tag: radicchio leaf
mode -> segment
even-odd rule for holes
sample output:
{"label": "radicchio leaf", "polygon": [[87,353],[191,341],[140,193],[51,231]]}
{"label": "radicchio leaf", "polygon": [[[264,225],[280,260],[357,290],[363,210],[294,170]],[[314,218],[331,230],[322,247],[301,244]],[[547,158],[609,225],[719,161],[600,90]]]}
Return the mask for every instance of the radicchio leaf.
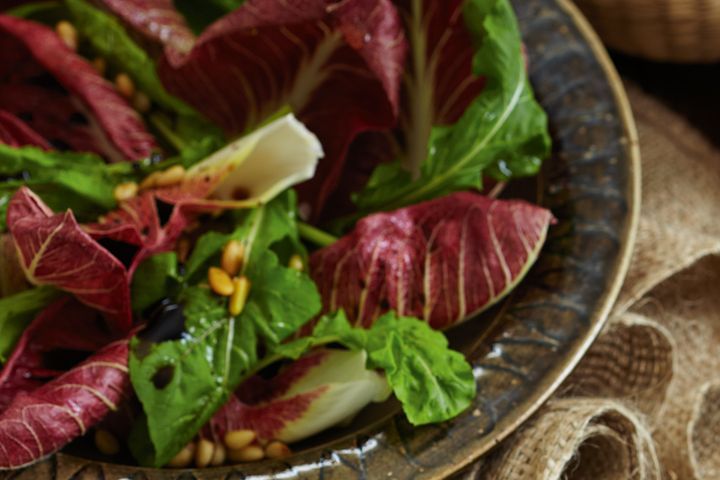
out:
{"label": "radicchio leaf", "polygon": [[34,131],[24,122],[12,114],[4,110],[0,110],[0,143],[15,147],[30,145],[37,146],[46,150],[50,149],[50,146],[44,138]]}
{"label": "radicchio leaf", "polygon": [[[139,264],[151,255],[172,250],[178,239],[194,215],[184,208],[184,204],[170,205],[157,200],[155,192],[148,191],[128,201],[122,202],[119,208],[103,216],[101,222],[85,226],[83,230],[96,240],[109,239],[136,247],[136,250],[127,261],[129,265],[127,277],[131,278]],[[162,219],[159,207],[170,213],[166,218]]]}
{"label": "radicchio leaf", "polygon": [[[550,150],[550,139],[547,129],[547,116],[535,99],[527,74],[520,32],[511,2],[507,0],[426,1],[427,15],[420,16],[420,1],[412,0],[414,31],[426,24],[432,26],[434,16],[447,14],[447,42],[457,37],[473,47],[472,72],[484,78],[485,86],[479,96],[480,81],[471,74],[453,88],[452,95],[447,87],[433,79],[434,63],[441,65],[443,61],[464,61],[462,71],[467,72],[468,49],[458,50],[449,44],[434,52],[429,60],[425,60],[426,44],[434,35],[410,34],[414,58],[419,58],[413,66],[421,75],[411,82],[408,91],[410,122],[407,126],[411,130],[405,135],[409,155],[404,163],[400,161],[377,168],[367,186],[355,199],[362,211],[390,210],[457,191],[483,188],[483,176],[489,176],[504,181],[512,178],[536,174]],[[435,91],[444,92],[438,100],[449,102],[449,107],[438,108],[433,96]],[[443,68],[452,73],[454,66],[450,64]],[[446,10],[446,2],[454,6],[454,10]],[[460,115],[454,124],[444,123]],[[465,89],[466,84],[475,86]]]}
{"label": "radicchio leaf", "polygon": [[35,285],[51,285],[75,295],[81,302],[104,313],[118,331],[127,332],[132,324],[128,273],[122,263],[81,229],[71,211],[55,214],[27,187],[23,187],[12,197],[7,214],[7,223],[16,245],[19,260],[28,280]]}
{"label": "radicchio leaf", "polygon": [[467,107],[483,89],[486,80],[473,72],[474,43],[465,25],[463,14],[464,0],[400,0],[395,3],[404,15],[410,41],[410,72],[406,77],[403,92],[403,116],[401,122],[408,151],[402,160],[406,169],[417,173],[427,157],[430,137],[434,125],[450,125],[458,121]]}
{"label": "radicchio leaf", "polygon": [[202,432],[203,436],[220,441],[227,432],[242,429],[254,430],[260,440],[276,440],[290,442],[301,440],[351,418],[368,403],[385,401],[392,392],[381,375],[366,368],[366,355],[364,351],[329,350],[325,349],[312,352],[292,363],[270,380],[254,377],[242,384],[228,402],[214,416]]}
{"label": "radicchio leaf", "polygon": [[59,376],[76,364],[67,365],[68,361],[87,357],[118,338],[105,328],[101,314],[66,295],[53,303],[39,314],[22,333],[10,357],[0,373],[0,412],[4,410],[18,394],[29,393]]}
{"label": "radicchio leaf", "polygon": [[400,20],[390,0],[353,0],[335,3],[322,0],[249,0],[244,5],[209,27],[199,39],[191,53],[176,61],[167,58],[160,64],[160,75],[169,91],[190,103],[221,126],[230,134],[238,134],[257,125],[287,104],[307,127],[320,138],[327,157],[320,164],[315,180],[301,187],[301,195],[312,200],[316,215],[338,180],[349,143],[360,132],[373,129],[384,129],[393,126],[398,107],[398,89],[406,49]]}
{"label": "radicchio leaf", "polygon": [[98,0],[97,2],[105,7],[143,37],[159,46],[166,47],[173,52],[185,53],[191,50],[195,40],[195,36],[190,30],[182,16],[175,8],[172,0]]}
{"label": "radicchio leaf", "polygon": [[30,392],[18,394],[0,414],[0,469],[13,469],[28,465],[59,450],[72,440],[83,435],[110,412],[115,411],[126,396],[129,385],[127,370],[128,342],[124,340],[109,345],[76,367],[54,380]]}
{"label": "radicchio leaf", "polygon": [[0,14],[0,108],[7,110],[24,120],[36,131],[60,149],[71,148],[78,151],[89,151],[101,154],[110,161],[135,160],[147,157],[155,146],[153,138],[146,130],[139,116],[115,90],[112,84],[99,75],[90,64],[68,48],[54,31],[40,24]]}
{"label": "radicchio leaf", "polygon": [[553,218],[549,211],[522,201],[501,201],[466,192],[462,192],[392,212],[372,215],[360,221],[353,232],[332,245],[313,254],[310,261],[311,273],[322,295],[326,313],[344,309],[354,325],[369,326],[382,314],[393,309],[401,316],[412,316],[426,320],[433,328],[444,328],[463,321],[494,304],[514,288],[534,262],[543,243]]}

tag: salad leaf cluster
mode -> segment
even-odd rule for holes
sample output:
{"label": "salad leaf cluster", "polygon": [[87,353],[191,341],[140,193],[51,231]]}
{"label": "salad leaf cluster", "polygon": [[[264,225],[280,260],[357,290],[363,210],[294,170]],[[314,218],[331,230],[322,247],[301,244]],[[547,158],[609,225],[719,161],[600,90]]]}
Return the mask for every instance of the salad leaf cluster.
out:
{"label": "salad leaf cluster", "polygon": [[[389,314],[382,317],[368,330],[353,328],[342,311],[320,318],[311,335],[286,343],[282,343],[314,318],[321,310],[320,296],[314,283],[307,275],[285,266],[279,260],[284,239],[298,245],[294,195],[286,193],[268,204],[241,215],[236,229],[229,234],[209,233],[201,238],[186,265],[182,280],[178,278],[174,254],[157,255],[145,261],[149,269],[165,273],[165,281],[156,275],[135,283],[136,291],[142,291],[144,283],[178,283],[178,302],[183,306],[184,330],[182,338],[149,345],[140,334],[131,345],[130,372],[135,391],[143,404],[147,423],[138,428],[146,429],[154,447],[154,458],[145,460],[155,465],[163,465],[174,456],[229,398],[242,381],[266,366],[285,358],[296,359],[313,347],[337,343],[353,350],[365,350],[368,354],[368,368],[383,370],[411,422],[418,425],[445,420],[464,410],[475,394],[474,378],[470,367],[461,354],[450,350],[444,336],[419,320]],[[237,318],[228,313],[227,300],[213,294],[201,279],[211,264],[218,259],[222,247],[230,240],[241,240],[247,248],[247,259],[244,273],[253,284],[246,308]],[[168,293],[157,290],[158,297]]]}
{"label": "salad leaf cluster", "polygon": [[[400,156],[371,168],[372,174],[361,190],[353,192],[353,218],[414,205],[431,225],[423,234],[426,268],[433,266],[436,231],[466,210],[444,219],[429,215],[443,206],[441,197],[467,190],[481,191],[486,178],[502,181],[535,174],[550,150],[546,116],[535,99],[527,75],[520,34],[509,0],[386,0],[338,2],[334,8],[319,0],[296,12],[280,0],[177,0],[175,4],[199,39],[184,25],[129,21],[124,6],[116,2],[67,0],[24,4],[11,14],[47,24],[69,18],[82,37],[79,54],[104,57],[112,75],[125,71],[154,105],[142,121],[116,128],[130,138],[149,136],[146,123],[160,140],[152,147],[165,153],[110,165],[103,154],[3,145],[0,127],[0,234],[6,230],[7,207],[20,187],[29,187],[54,211],[68,211],[84,225],[75,225],[75,236],[120,259],[122,249],[154,253],[138,265],[124,266],[136,325],[109,348],[113,359],[124,355],[128,365],[112,366],[113,381],[130,383],[143,408],[130,436],[133,453],[142,464],[163,466],[197,435],[229,400],[259,375],[322,347],[366,352],[367,369],[381,371],[414,426],[452,419],[470,405],[477,391],[472,367],[428,321],[403,315],[404,289],[381,294],[396,294],[398,305],[377,301],[370,322],[356,322],[356,312],[345,312],[315,284],[328,273],[290,268],[289,258],[300,255],[305,266],[316,266],[305,245],[298,203],[309,208],[311,218],[319,218],[327,200],[353,165],[344,165],[351,144],[362,131],[381,130],[398,140]],[[122,222],[107,225],[99,236],[96,221],[100,215],[142,217],[144,211],[117,200],[113,192],[120,183],[136,182],[176,164],[191,167],[225,146],[233,138],[270,121],[289,108],[321,140],[326,156],[314,180],[254,208],[230,212],[185,208],[189,204],[164,202],[152,191],[141,192],[143,204],[159,224],[152,230],[139,218],[133,236]],[[82,302],[84,290],[36,286],[0,299],[0,363],[27,348],[21,336],[65,311],[55,302],[71,292]],[[497,263],[514,285],[533,263],[553,216],[537,207],[525,209],[529,227],[508,223],[515,231],[498,240],[491,219],[475,237],[510,242],[510,254],[494,244],[491,252],[475,252],[477,257]],[[252,284],[245,308],[236,316],[228,311],[228,299],[214,294],[206,281],[208,269],[220,262],[223,247],[233,239],[246,247],[242,273]],[[367,242],[346,255],[348,278],[333,279],[333,283],[352,282],[347,308],[358,307],[371,292],[362,268],[402,261],[403,249],[371,249]],[[456,11],[440,21],[460,59],[469,61],[456,72],[439,63],[432,47],[434,16]],[[468,235],[457,221],[447,230],[456,236],[437,248],[446,258],[465,257]],[[369,217],[364,225],[391,223],[420,231],[426,227],[406,210]],[[51,82],[55,110],[83,103],[86,86],[58,89]],[[84,107],[77,111],[97,145],[108,140],[102,121],[85,116],[113,117]],[[164,234],[193,238],[188,258],[173,251]],[[455,296],[464,313],[469,295],[459,260]],[[434,96],[440,84],[459,93],[450,107]],[[163,207],[183,216],[178,228],[160,220]],[[421,288],[428,306],[437,279],[426,275]],[[528,231],[540,232],[531,251],[511,252],[527,246]],[[0,380],[0,427],[11,409],[2,404],[4,384]],[[170,39],[174,27],[181,28],[185,51]],[[401,117],[408,104],[422,106],[410,120]],[[348,245],[360,236],[360,227],[336,244]],[[446,309],[441,325],[463,321]],[[405,69],[406,85],[400,87],[407,40],[410,53]],[[51,231],[37,248],[43,252],[58,232]],[[92,81],[112,90],[97,74]],[[277,48],[290,38],[286,53]],[[113,101],[128,103],[112,91]],[[492,300],[475,300],[483,308]],[[83,374],[70,368],[70,378]]]}

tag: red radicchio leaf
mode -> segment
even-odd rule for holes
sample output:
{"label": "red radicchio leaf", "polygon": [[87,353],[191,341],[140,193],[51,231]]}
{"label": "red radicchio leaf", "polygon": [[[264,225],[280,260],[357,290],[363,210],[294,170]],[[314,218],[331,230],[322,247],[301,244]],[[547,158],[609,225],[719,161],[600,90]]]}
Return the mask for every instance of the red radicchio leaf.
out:
{"label": "red radicchio leaf", "polygon": [[400,0],[397,7],[403,12],[411,45],[410,74],[406,77],[403,92],[402,125],[408,150],[405,161],[409,170],[416,171],[427,156],[427,147],[433,125],[452,125],[458,121],[469,105],[481,93],[486,80],[473,74],[472,68],[475,47],[465,24],[463,13],[464,0],[428,0],[421,2],[410,0]]}
{"label": "red radicchio leaf", "polygon": [[331,221],[356,212],[358,207],[352,201],[353,194],[362,190],[367,184],[375,168],[379,165],[388,163],[400,157],[401,153],[392,131],[372,131],[360,134],[351,144],[347,154],[346,163],[336,189],[330,196],[320,219],[320,223]]}
{"label": "red radicchio leaf", "polygon": [[29,281],[37,285],[51,285],[75,295],[81,302],[104,313],[118,331],[127,332],[132,324],[128,273],[122,263],[80,228],[71,211],[55,215],[28,187],[22,187],[12,198],[8,208],[7,223],[16,245],[19,260]]}
{"label": "red radicchio leaf", "polygon": [[99,75],[89,63],[66,46],[54,31],[40,24],[0,14],[0,108],[7,110],[25,120],[34,130],[59,147],[98,153],[111,161],[135,160],[147,157],[155,146],[153,138],[146,130],[140,117],[115,90],[112,84]]}
{"label": "red radicchio leaf", "polygon": [[66,363],[80,356],[88,356],[117,339],[104,325],[102,316],[90,308],[69,297],[64,297],[43,310],[24,331],[15,348],[14,352],[0,373],[0,412],[4,410],[18,394],[31,392],[49,381],[54,379],[64,373],[59,362]]}
{"label": "red radicchio leaf", "polygon": [[351,418],[369,403],[385,401],[392,392],[384,376],[375,371],[367,369],[367,354],[363,351],[354,351],[330,349],[320,349],[309,353],[281,369],[277,375],[267,380],[260,377],[254,377],[242,384],[224,407],[220,409],[202,431],[202,435],[218,441],[229,431],[241,429],[250,429],[256,432],[260,440],[278,440],[288,443],[301,440]]}
{"label": "red radicchio leaf", "polygon": [[[175,248],[176,243],[186,227],[190,224],[197,212],[192,208],[186,208],[185,202],[180,200],[173,204],[166,203],[157,198],[157,191],[147,191],[131,200],[121,203],[118,209],[105,215],[100,223],[85,226],[85,231],[96,240],[107,238],[138,247],[138,251],[134,255],[129,268],[130,279],[139,265],[144,259],[155,254],[170,251]],[[167,218],[161,218],[161,213],[158,209],[159,206],[169,212]],[[190,203],[197,201],[197,197],[189,195],[185,200]]]}
{"label": "red radicchio leaf", "polygon": [[181,14],[175,10],[172,0],[97,0],[111,12],[116,15],[145,38],[160,46],[165,46],[173,52],[186,53],[191,50],[195,39],[194,35],[190,30]]}
{"label": "red radicchio leaf", "polygon": [[518,283],[537,257],[553,218],[549,211],[522,201],[500,201],[465,192],[390,212],[372,215],[360,221],[353,232],[332,245],[313,254],[310,261],[311,275],[317,284],[323,298],[325,311],[332,312],[342,308],[355,325],[368,326],[387,310],[396,310],[398,315],[413,316],[426,320],[433,328],[444,328],[467,319],[498,301]]}
{"label": "red radicchio leaf", "polygon": [[[485,84],[485,79],[474,75],[472,69],[475,47],[466,27],[462,13],[463,0],[428,0],[421,2],[402,0],[395,2],[404,19],[410,45],[410,52],[407,69],[401,93],[400,131],[384,132],[385,140],[376,132],[359,136],[353,143],[348,154],[347,164],[323,214],[322,220],[326,221],[353,212],[356,207],[351,201],[352,194],[361,191],[367,183],[374,168],[383,163],[402,158],[409,170],[417,169],[426,158],[429,138],[433,126],[455,124],[470,104],[481,92]],[[391,140],[393,135],[405,138],[399,142]],[[405,152],[401,151],[397,143],[405,145]]]}
{"label": "red radicchio leaf", "polygon": [[198,40],[192,51],[182,58],[165,58],[159,67],[161,78],[170,92],[187,101],[231,134],[237,134],[257,125],[285,105],[289,105],[307,127],[321,139],[326,156],[320,163],[315,179],[300,187],[301,198],[311,199],[316,216],[340,176],[346,151],[352,139],[361,131],[390,128],[394,125],[399,96],[398,92],[406,48],[400,19],[390,0],[352,0],[331,4],[326,0],[249,0],[244,5],[211,26]]}
{"label": "red radicchio leaf", "polygon": [[34,131],[26,124],[14,115],[6,111],[0,110],[0,143],[15,147],[19,147],[29,145],[36,146],[46,150],[51,148],[44,138]]}
{"label": "red radicchio leaf", "polygon": [[128,342],[124,340],[109,345],[76,367],[54,380],[30,392],[18,394],[0,415],[0,469],[18,468],[34,462],[57,451],[74,439],[82,435],[99,422],[111,411],[115,411],[126,396],[130,385],[127,366]]}
{"label": "red radicchio leaf", "polygon": [[310,369],[322,363],[328,352],[319,351],[305,356],[294,362],[269,381],[259,377],[253,377],[240,386],[226,404],[210,420],[202,432],[205,437],[220,440],[230,431],[248,429],[255,431],[259,439],[270,440],[278,438],[279,432],[289,423],[301,417],[315,398],[321,395],[327,387],[321,386],[314,390],[277,400],[286,393],[295,381]]}

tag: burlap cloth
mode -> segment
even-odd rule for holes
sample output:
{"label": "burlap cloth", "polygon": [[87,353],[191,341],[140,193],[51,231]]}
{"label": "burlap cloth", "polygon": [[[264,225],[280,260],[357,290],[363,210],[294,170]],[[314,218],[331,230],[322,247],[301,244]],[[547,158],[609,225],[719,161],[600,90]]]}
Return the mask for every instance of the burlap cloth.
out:
{"label": "burlap cloth", "polygon": [[578,479],[586,480],[667,479],[720,479],[720,255],[720,196],[720,150],[685,118],[634,83],[626,84],[638,125],[643,159],[643,204],[636,247],[628,277],[606,329],[561,390],[526,425],[460,478],[497,480],[514,479],[533,480]]}

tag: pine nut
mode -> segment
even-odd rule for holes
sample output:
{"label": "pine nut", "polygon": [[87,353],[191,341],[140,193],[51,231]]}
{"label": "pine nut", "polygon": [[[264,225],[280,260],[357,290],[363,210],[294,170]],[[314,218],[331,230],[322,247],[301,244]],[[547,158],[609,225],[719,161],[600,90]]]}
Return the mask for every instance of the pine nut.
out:
{"label": "pine nut", "polygon": [[144,179],[142,181],[140,184],[140,189],[144,190],[154,188],[157,186],[157,181],[161,173],[162,172],[153,172]]}
{"label": "pine nut", "polygon": [[245,254],[245,245],[241,242],[236,240],[232,240],[226,244],[223,250],[221,262],[222,267],[229,275],[234,276],[238,274],[243,265]]}
{"label": "pine nut", "polygon": [[202,438],[198,442],[195,454],[195,465],[199,468],[204,468],[208,466],[211,462],[214,456],[215,444],[209,440]]}
{"label": "pine nut", "polygon": [[101,57],[97,57],[92,62],[93,66],[100,75],[103,76],[105,75],[107,68],[107,63],[105,59]]}
{"label": "pine nut", "polygon": [[151,101],[149,97],[145,93],[141,92],[136,92],[132,99],[132,104],[134,109],[141,113],[146,113],[150,110],[151,106]]}
{"label": "pine nut", "polygon": [[112,456],[117,455],[120,451],[120,446],[118,441],[116,437],[112,434],[105,430],[99,429],[95,431],[94,439],[96,447],[103,455]]}
{"label": "pine nut", "polygon": [[272,441],[265,449],[265,453],[268,458],[273,459],[279,459],[284,458],[288,456],[292,453],[289,447],[285,444],[279,441]]}
{"label": "pine nut", "polygon": [[293,254],[289,260],[288,267],[301,273],[304,269],[304,263],[302,257],[298,254]]}
{"label": "pine nut", "polygon": [[228,297],[232,295],[234,290],[234,283],[228,274],[222,269],[215,267],[211,267],[208,271],[208,281],[211,288],[217,295]]}
{"label": "pine nut", "polygon": [[231,296],[228,307],[231,315],[235,316],[239,315],[244,310],[251,286],[250,280],[245,276],[233,278],[233,284],[234,290]]}
{"label": "pine nut", "polygon": [[64,20],[57,23],[55,30],[58,35],[66,46],[72,50],[77,50],[78,46],[78,35],[77,31],[73,25],[69,22]]}
{"label": "pine nut", "polygon": [[239,450],[229,450],[227,455],[229,460],[234,463],[241,462],[249,462],[258,461],[264,458],[264,452],[262,448],[254,445],[251,445],[246,447]]}
{"label": "pine nut", "polygon": [[256,433],[254,431],[245,429],[246,430],[237,430],[229,432],[225,435],[224,441],[229,450],[240,450],[245,447],[249,445],[254,441],[256,437]]}
{"label": "pine nut", "polygon": [[135,87],[134,83],[130,77],[125,73],[121,73],[116,76],[115,80],[115,84],[116,88],[120,94],[128,100],[132,99],[132,98],[135,93]]}
{"label": "pine nut", "polygon": [[175,185],[182,182],[184,180],[186,171],[182,165],[176,165],[164,171],[157,177],[156,182],[156,187],[167,187]]}
{"label": "pine nut", "polygon": [[139,189],[138,185],[134,182],[128,182],[119,184],[115,188],[113,193],[115,199],[119,202],[127,201],[133,199],[137,194]]}
{"label": "pine nut", "polygon": [[227,452],[225,446],[221,443],[216,443],[214,452],[213,457],[211,461],[211,466],[220,466],[224,464],[226,460],[227,456]]}
{"label": "pine nut", "polygon": [[192,442],[185,447],[172,459],[170,461],[166,466],[173,468],[184,468],[189,466],[193,460],[195,452],[195,444]]}

